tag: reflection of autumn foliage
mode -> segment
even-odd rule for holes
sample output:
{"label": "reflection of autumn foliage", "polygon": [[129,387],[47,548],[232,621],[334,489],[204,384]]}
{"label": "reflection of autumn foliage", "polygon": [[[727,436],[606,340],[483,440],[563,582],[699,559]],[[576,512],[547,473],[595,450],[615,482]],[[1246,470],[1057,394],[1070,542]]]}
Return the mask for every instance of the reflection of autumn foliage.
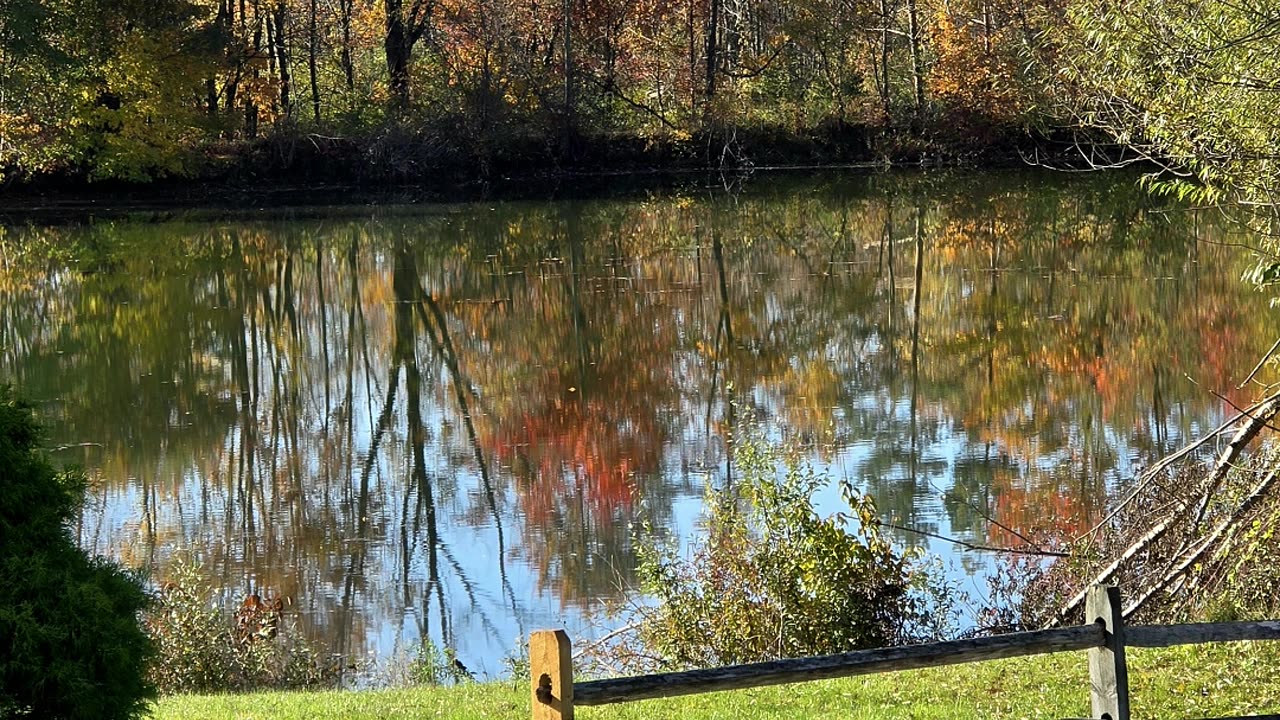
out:
{"label": "reflection of autumn foliage", "polygon": [[564,503],[579,500],[587,504],[596,527],[608,527],[620,515],[629,517],[633,496],[633,481],[636,474],[652,474],[658,470],[661,445],[653,440],[662,434],[650,418],[629,418],[612,399],[604,398],[582,403],[571,397],[568,401],[556,401],[537,412],[518,415],[502,423],[488,443],[501,463],[514,467],[523,477],[520,496],[523,513],[530,523],[543,527],[553,527]]}
{"label": "reflection of autumn foliage", "polygon": [[[999,477],[992,517],[998,522],[989,524],[987,539],[992,545],[1000,547],[1022,547],[1026,545],[1025,537],[1044,547],[1062,547],[1089,528],[1095,519],[1093,510],[1078,491],[1052,485],[1028,486],[1011,477],[1001,484]],[[1005,528],[1014,528],[1021,537]]]}

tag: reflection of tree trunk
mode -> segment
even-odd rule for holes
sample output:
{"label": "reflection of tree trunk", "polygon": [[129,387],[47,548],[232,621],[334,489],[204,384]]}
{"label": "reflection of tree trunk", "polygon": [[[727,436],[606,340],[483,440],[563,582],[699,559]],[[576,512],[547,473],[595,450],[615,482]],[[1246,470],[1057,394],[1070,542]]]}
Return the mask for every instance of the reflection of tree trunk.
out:
{"label": "reflection of tree trunk", "polygon": [[910,402],[911,467],[913,483],[915,478],[918,440],[919,353],[919,336],[923,272],[923,246],[922,209],[917,206],[914,220],[915,260],[915,285],[913,295],[913,321],[911,335],[911,380],[912,386]]}
{"label": "reflection of tree trunk", "polygon": [[571,209],[566,220],[566,240],[569,246],[570,263],[566,277],[568,294],[570,301],[578,363],[578,404],[585,408],[587,391],[586,375],[591,353],[588,345],[587,332],[588,322],[581,298],[580,278],[584,262],[583,251],[576,212]]}
{"label": "reflection of tree trunk", "polygon": [[883,236],[887,245],[887,264],[889,283],[888,321],[887,334],[891,343],[895,332],[896,302],[895,245],[893,234],[893,206],[889,204],[883,230]]}
{"label": "reflection of tree trunk", "polygon": [[[720,304],[721,308],[716,340],[716,362],[718,366],[721,356],[725,358],[723,372],[727,379],[730,374],[729,364],[735,349],[730,300],[721,236],[718,229],[713,224],[712,235],[713,260],[716,266],[719,284]],[[733,430],[736,420],[736,408],[732,398],[727,398],[726,409],[726,422],[729,428]],[[727,486],[732,484],[732,452],[726,454],[726,464],[725,477]],[[716,366],[713,366],[711,397],[715,395]],[[710,427],[709,417],[711,404],[709,400],[708,407],[708,430]],[[724,339],[723,351],[721,343],[722,335]]]}
{"label": "reflection of tree trunk", "polygon": [[[321,432],[321,441],[325,444],[330,443],[330,420],[333,412],[332,397],[332,373],[328,327],[327,297],[326,299],[324,260],[327,250],[318,246],[316,254],[316,275],[317,301],[320,319],[321,349],[322,354],[324,405]],[[327,487],[330,477],[330,463],[324,462],[322,471]]]}
{"label": "reflection of tree trunk", "polygon": [[[340,625],[343,631],[339,634],[341,644],[346,642],[351,637],[355,587],[363,583],[366,554],[369,544],[368,540],[370,512],[370,483],[373,467],[378,456],[378,449],[392,419],[396,392],[399,382],[399,365],[393,365],[389,376],[387,394],[369,447],[366,454],[366,461],[361,474],[354,508],[349,506],[345,508],[345,515],[356,519],[351,555],[343,582],[343,596]],[[343,647],[340,652],[345,653],[347,648]]]}
{"label": "reflection of tree trunk", "polygon": [[[427,475],[425,460],[426,430],[422,419],[421,402],[422,391],[421,372],[416,354],[417,342],[413,312],[414,304],[419,294],[416,265],[406,245],[398,244],[396,249],[393,285],[395,304],[393,362],[405,368],[408,435],[412,460],[410,486],[405,490],[401,530],[402,534],[404,585],[408,585],[409,560],[408,517],[409,498],[416,491],[415,531],[420,521],[425,515],[428,580],[428,592],[425,599],[429,602],[430,588],[440,589],[438,553],[440,546],[437,523],[437,515],[432,485]],[[441,605],[442,633],[445,628],[443,600]],[[426,620],[429,611],[424,606],[422,618]],[[406,592],[405,603],[410,602]]]}
{"label": "reflection of tree trunk", "polygon": [[510,583],[505,566],[505,547],[504,524],[496,505],[496,496],[485,456],[475,428],[468,394],[475,395],[469,380],[462,374],[448,329],[447,320],[432,296],[423,290],[414,271],[409,296],[421,302],[415,303],[433,347],[450,372],[455,397],[479,472],[485,496],[497,535],[499,575],[513,609],[515,605],[514,590]]}
{"label": "reflection of tree trunk", "polygon": [[988,305],[988,313],[986,333],[987,346],[988,386],[994,395],[994,358],[995,340],[998,329],[997,311],[998,281],[997,267],[998,247],[993,235],[988,274],[990,283]]}
{"label": "reflection of tree trunk", "polygon": [[1156,451],[1156,457],[1164,457],[1167,453],[1165,446],[1168,437],[1167,424],[1167,411],[1163,388],[1163,370],[1160,364],[1153,360],[1152,367],[1153,373],[1152,406],[1152,424],[1155,431]]}

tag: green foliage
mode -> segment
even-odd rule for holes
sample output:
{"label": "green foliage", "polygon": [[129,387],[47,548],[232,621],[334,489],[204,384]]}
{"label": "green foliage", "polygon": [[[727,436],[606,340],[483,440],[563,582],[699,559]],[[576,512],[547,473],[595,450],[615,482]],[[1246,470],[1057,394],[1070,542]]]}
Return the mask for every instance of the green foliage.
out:
{"label": "green foliage", "polygon": [[409,686],[439,686],[455,684],[471,679],[471,674],[459,664],[452,648],[439,648],[430,638],[421,642],[417,652],[410,662],[407,669],[407,680]]}
{"label": "green foliage", "polygon": [[831,482],[791,455],[768,444],[754,427],[736,439],[734,458],[741,475],[736,494],[729,491],[709,491],[706,534],[685,560],[670,546],[647,553],[640,564],[644,590],[657,600],[656,607],[641,609],[640,641],[665,663],[680,666],[713,666],[894,645],[918,638],[929,607],[917,590],[931,582],[914,553],[899,553],[880,532],[873,500],[842,481],[841,490],[849,511],[821,518],[813,506],[813,495]]}
{"label": "green foliage", "polygon": [[1274,12],[1266,5],[1209,0],[1195,3],[1148,0],[1113,3],[1106,0],[1078,0],[1070,4],[1067,21],[1055,30],[1068,107],[1083,124],[1101,129],[1121,145],[1133,148],[1166,165],[1168,172],[1150,184],[1161,193],[1198,203],[1239,202],[1251,206],[1273,206],[1277,188],[1274,161],[1280,142],[1280,95],[1275,92],[1280,76],[1280,64],[1274,51]]}
{"label": "green foliage", "polygon": [[138,614],[148,603],[139,581],[105,560],[88,558],[76,545],[67,528],[81,504],[85,486],[82,474],[56,471],[36,449],[41,436],[29,405],[15,399],[10,388],[0,388],[0,649],[0,714],[73,719],[139,717],[155,692],[143,673],[153,648],[138,624]]}
{"label": "green foliage", "polygon": [[250,618],[242,611],[240,619],[230,616],[215,604],[213,590],[203,578],[198,565],[188,560],[179,560],[171,566],[169,579],[164,585],[154,606],[145,616],[145,627],[157,647],[157,658],[150,668],[150,676],[162,693],[214,692],[231,690],[324,688],[336,686],[341,680],[341,665],[324,656],[294,632],[280,632],[279,617],[274,617],[270,626],[248,627]]}
{"label": "green foliage", "polygon": [[201,131],[195,92],[211,57],[195,40],[194,22],[202,10],[184,0],[163,0],[145,3],[92,0],[50,0],[38,3],[22,0],[0,15],[0,178],[63,175],[143,180],[186,173],[191,146]]}

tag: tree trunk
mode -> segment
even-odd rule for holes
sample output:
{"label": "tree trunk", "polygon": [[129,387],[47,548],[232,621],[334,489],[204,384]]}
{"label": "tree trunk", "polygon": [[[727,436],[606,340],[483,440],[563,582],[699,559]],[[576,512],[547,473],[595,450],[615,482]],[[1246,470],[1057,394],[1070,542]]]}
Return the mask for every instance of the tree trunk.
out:
{"label": "tree trunk", "polygon": [[269,18],[268,22],[274,21],[275,26],[274,39],[274,46],[280,84],[280,95],[281,111],[286,119],[292,118],[292,79],[289,66],[285,31],[287,8],[284,2],[279,2],[274,9],[273,18]]}
{"label": "tree trunk", "polygon": [[880,36],[880,72],[881,78],[879,89],[886,123],[890,119],[891,107],[889,77],[889,28],[890,16],[888,0],[880,0],[880,9],[882,26]]}
{"label": "tree trunk", "polygon": [[321,120],[321,104],[318,83],[317,53],[318,49],[317,0],[310,0],[309,7],[309,35],[308,64],[314,121],[318,124]]}
{"label": "tree trunk", "polygon": [[211,77],[206,79],[205,83],[206,87],[206,107],[208,116],[215,117],[218,113],[218,97],[217,84],[214,78]]}
{"label": "tree trunk", "polygon": [[[254,19],[254,28],[252,46],[252,54],[255,59],[261,57],[263,48],[263,27],[261,10],[257,0],[252,0],[252,4]],[[251,96],[246,96],[245,111],[246,134],[251,140],[257,136],[259,116],[259,110],[256,99]],[[259,65],[255,62],[251,63],[253,80],[257,80],[260,76]],[[245,23],[246,12],[242,1],[242,13],[241,17],[242,27]]]}
{"label": "tree trunk", "polygon": [[716,79],[719,63],[718,53],[719,39],[719,20],[721,5],[721,0],[708,0],[708,18],[707,23],[705,53],[706,66],[704,99],[709,101],[714,98],[716,87]]}
{"label": "tree trunk", "polygon": [[353,0],[340,0],[342,44],[340,55],[340,62],[344,75],[348,92],[354,91],[354,66],[351,52],[352,42],[352,22]]}
{"label": "tree trunk", "polygon": [[911,54],[914,110],[916,118],[920,117],[924,105],[923,92],[923,68],[921,54],[920,32],[917,0],[907,0]]}
{"label": "tree trunk", "polygon": [[384,0],[385,16],[385,28],[384,49],[389,78],[389,87],[394,107],[401,110],[407,109],[409,102],[409,84],[410,46],[408,33],[404,21],[402,9],[402,0]]}
{"label": "tree trunk", "polygon": [[572,132],[573,120],[573,58],[572,51],[572,0],[562,0],[563,40],[563,71],[564,77],[563,100],[563,113],[566,136]]}

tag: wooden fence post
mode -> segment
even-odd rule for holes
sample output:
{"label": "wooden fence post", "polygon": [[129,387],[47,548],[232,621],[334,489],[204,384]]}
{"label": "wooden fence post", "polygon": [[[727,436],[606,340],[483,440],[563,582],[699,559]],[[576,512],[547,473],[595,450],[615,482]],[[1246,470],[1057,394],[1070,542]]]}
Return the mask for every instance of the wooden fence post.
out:
{"label": "wooden fence post", "polygon": [[1088,650],[1091,692],[1092,717],[1113,720],[1130,720],[1130,709],[1127,664],[1125,654],[1125,634],[1120,593],[1116,586],[1095,585],[1089,589],[1086,605],[1086,623],[1101,623],[1106,631],[1105,644]]}
{"label": "wooden fence post", "polygon": [[533,632],[530,638],[530,669],[532,677],[532,720],[574,720],[574,696],[571,643],[565,630],[545,630]]}

